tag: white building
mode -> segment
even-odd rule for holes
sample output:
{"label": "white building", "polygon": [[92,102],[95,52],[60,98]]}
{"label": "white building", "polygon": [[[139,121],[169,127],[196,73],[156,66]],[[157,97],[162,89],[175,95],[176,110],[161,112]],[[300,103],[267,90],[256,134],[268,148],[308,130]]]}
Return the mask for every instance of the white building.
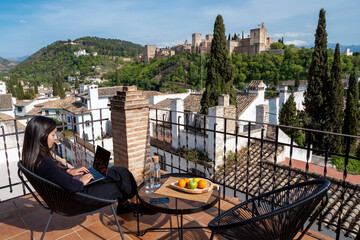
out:
{"label": "white building", "polygon": [[100,84],[102,81],[102,79],[101,78],[97,78],[87,77],[86,76],[85,81],[91,82],[92,84],[96,83]]}
{"label": "white building", "polygon": [[77,58],[78,57],[82,55],[87,55],[85,48],[84,50],[81,50],[74,52],[74,54]]}
{"label": "white building", "polygon": [[352,56],[353,55],[353,51],[352,53],[349,48],[347,48],[344,53],[348,56]]}
{"label": "white building", "polygon": [[22,117],[24,116],[33,109],[34,109],[36,105],[42,104],[50,101],[54,101],[59,99],[59,97],[54,97],[56,98],[46,98],[31,100],[17,100],[15,104],[14,103],[15,108],[14,113],[15,111],[15,117]]}
{"label": "white building", "polygon": [[6,94],[6,83],[2,81],[0,81],[0,96],[2,94]]}
{"label": "white building", "polygon": [[[73,130],[80,135],[83,139],[88,140],[99,139],[106,136],[111,134],[111,114],[108,105],[113,97],[117,92],[122,90],[122,86],[116,87],[112,87],[100,88],[96,85],[91,85],[87,86],[87,91],[81,84],[80,89],[80,94],[77,96],[81,99],[63,108],[66,110],[67,124],[72,125],[68,128]],[[93,125],[90,123],[93,122]],[[94,129],[94,132],[91,130]]]}
{"label": "white building", "polygon": [[15,117],[14,112],[14,104],[16,103],[16,99],[14,98],[13,98],[11,94],[0,94],[0,113],[10,116],[13,118]]}

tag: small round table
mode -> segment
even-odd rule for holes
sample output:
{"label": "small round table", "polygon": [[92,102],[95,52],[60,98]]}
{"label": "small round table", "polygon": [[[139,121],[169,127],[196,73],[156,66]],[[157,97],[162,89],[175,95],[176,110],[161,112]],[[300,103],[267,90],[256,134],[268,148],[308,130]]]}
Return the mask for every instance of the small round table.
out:
{"label": "small round table", "polygon": [[[207,228],[207,226],[201,227],[183,227],[183,214],[190,214],[204,211],[212,207],[217,203],[219,203],[218,210],[218,214],[220,214],[220,190],[214,190],[206,203],[202,202],[198,202],[174,197],[161,195],[155,193],[155,189],[153,193],[146,193],[145,191],[144,182],[138,188],[137,198],[139,202],[143,204],[147,208],[160,213],[180,215],[180,227],[176,228],[149,228],[143,231],[140,235],[139,222],[139,214],[137,214],[137,219],[138,235],[143,236],[148,231],[162,229],[179,229],[179,239],[182,239],[183,235],[183,229],[188,229]],[[162,175],[161,180],[161,184],[165,183],[169,177],[192,178],[197,177],[189,174],[174,173],[172,174],[168,174]],[[160,203],[152,204],[150,201],[151,198],[159,198],[162,197],[169,197],[169,203]]]}

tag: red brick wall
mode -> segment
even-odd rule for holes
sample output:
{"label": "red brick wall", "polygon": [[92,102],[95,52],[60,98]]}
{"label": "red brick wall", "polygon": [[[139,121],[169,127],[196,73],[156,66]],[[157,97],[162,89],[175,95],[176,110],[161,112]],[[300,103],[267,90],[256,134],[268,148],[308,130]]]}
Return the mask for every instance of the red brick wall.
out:
{"label": "red brick wall", "polygon": [[114,150],[114,160],[115,166],[122,166],[128,168],[133,174],[136,179],[142,178],[145,167],[149,167],[150,157],[150,147],[149,122],[149,105],[148,101],[142,93],[142,91],[138,91],[135,86],[123,87],[123,91],[117,93],[111,101],[110,105],[111,114],[112,130]]}

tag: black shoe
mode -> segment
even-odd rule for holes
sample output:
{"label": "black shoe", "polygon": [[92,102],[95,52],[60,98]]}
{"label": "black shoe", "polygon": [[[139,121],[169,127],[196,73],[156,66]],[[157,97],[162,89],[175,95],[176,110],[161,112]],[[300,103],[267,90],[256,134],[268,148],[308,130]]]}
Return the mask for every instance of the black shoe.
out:
{"label": "black shoe", "polygon": [[128,201],[126,204],[124,204],[118,203],[117,211],[117,215],[121,215],[122,214],[134,212],[136,207],[133,203]]}
{"label": "black shoe", "polygon": [[[159,213],[157,212],[152,210],[145,207],[144,205],[140,204],[138,206],[139,215],[153,215]],[[134,214],[132,215],[136,216],[136,206],[134,206],[135,207]]]}

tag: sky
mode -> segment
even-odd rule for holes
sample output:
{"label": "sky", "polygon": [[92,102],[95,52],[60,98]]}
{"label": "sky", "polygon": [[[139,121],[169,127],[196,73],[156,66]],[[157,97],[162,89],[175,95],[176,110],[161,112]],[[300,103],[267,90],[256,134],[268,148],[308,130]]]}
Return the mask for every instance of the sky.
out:
{"label": "sky", "polygon": [[243,30],[246,36],[253,29],[263,22],[268,30],[268,36],[273,36],[275,41],[283,37],[286,44],[306,45],[314,43],[314,37],[320,9],[324,8],[326,12],[328,43],[340,43],[340,45],[360,45],[359,16],[360,4],[359,0],[261,0],[181,0],[51,0],[0,0],[0,57],[6,58],[30,55],[56,41],[80,38],[86,36],[92,36],[130,41],[141,45],[154,44],[159,48],[181,44],[187,40],[191,43],[191,33],[202,33],[204,39],[206,34],[212,34],[214,22],[218,14],[222,14],[227,34],[241,34]]}

